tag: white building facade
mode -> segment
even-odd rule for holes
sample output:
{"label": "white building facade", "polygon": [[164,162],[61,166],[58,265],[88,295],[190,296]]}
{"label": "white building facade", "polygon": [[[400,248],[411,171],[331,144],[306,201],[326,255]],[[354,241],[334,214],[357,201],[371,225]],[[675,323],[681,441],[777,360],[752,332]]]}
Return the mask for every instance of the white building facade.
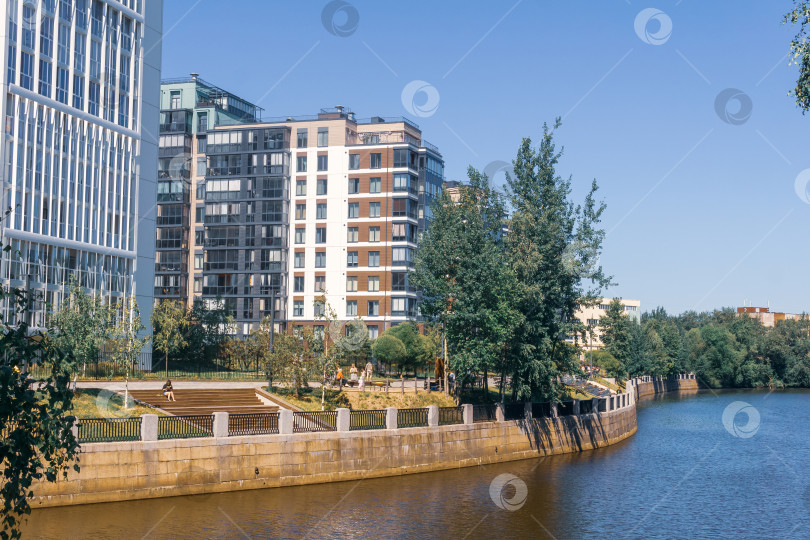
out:
{"label": "white building facade", "polygon": [[[4,140],[0,148],[2,186],[0,202],[3,211],[10,210],[0,226],[2,241],[14,248],[0,260],[0,283],[21,286],[29,284],[43,296],[30,321],[34,327],[43,327],[46,304],[58,306],[66,284],[73,277],[90,290],[114,300],[136,294],[143,322],[148,322],[153,302],[156,189],[162,19],[162,0],[8,0],[0,6],[3,75],[0,96],[4,118]],[[4,315],[9,315],[9,306],[1,306]]]}

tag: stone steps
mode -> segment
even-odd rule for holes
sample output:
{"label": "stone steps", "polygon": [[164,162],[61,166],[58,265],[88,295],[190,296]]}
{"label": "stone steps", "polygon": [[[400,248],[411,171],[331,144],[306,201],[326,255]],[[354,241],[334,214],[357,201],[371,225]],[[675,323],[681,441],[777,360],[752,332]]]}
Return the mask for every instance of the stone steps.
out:
{"label": "stone steps", "polygon": [[211,414],[215,412],[227,412],[231,414],[262,413],[277,412],[279,407],[266,405],[258,398],[253,388],[241,388],[237,389],[174,389],[175,401],[167,401],[161,390],[133,390],[129,392],[131,397],[150,406],[158,408],[172,415],[180,415]]}

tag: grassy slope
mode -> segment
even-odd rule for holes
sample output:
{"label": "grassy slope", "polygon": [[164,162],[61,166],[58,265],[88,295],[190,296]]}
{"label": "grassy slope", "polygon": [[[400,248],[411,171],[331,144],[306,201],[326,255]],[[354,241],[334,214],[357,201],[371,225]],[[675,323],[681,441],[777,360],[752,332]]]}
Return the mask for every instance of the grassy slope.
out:
{"label": "grassy slope", "polygon": [[73,414],[79,418],[129,417],[139,416],[143,414],[153,414],[164,415],[158,411],[149,407],[131,405],[129,409],[123,409],[123,396],[98,389],[77,389],[73,399]]}

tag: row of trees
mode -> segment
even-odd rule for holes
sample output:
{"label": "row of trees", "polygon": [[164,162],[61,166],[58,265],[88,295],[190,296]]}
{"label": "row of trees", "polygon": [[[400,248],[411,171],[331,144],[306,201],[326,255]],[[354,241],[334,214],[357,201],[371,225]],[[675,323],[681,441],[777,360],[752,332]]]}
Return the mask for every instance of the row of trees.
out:
{"label": "row of trees", "polygon": [[524,139],[513,163],[513,174],[507,174],[507,194],[503,197],[489,183],[489,179],[471,167],[468,171],[469,185],[460,187],[457,201],[445,192],[433,201],[431,226],[421,240],[415,258],[411,282],[422,290],[421,313],[445,327],[450,369],[454,369],[461,384],[470,383],[474,374],[500,373],[502,397],[511,389],[512,399],[557,399],[560,390],[559,375],[579,369],[576,349],[564,340],[583,329],[573,314],[578,305],[593,305],[611,280],[597,263],[605,232],[598,226],[605,205],[596,201],[597,184],[594,180],[581,205],[572,203],[571,180],[560,177],[555,170],[562,153],[556,151],[552,133],[559,125],[559,119],[552,129],[546,126],[539,147],[533,148],[531,139]]}
{"label": "row of trees", "polygon": [[603,333],[604,351],[594,355],[594,363],[602,366],[611,375],[622,378],[644,374],[665,375],[694,371],[702,383],[715,387],[810,387],[810,318],[781,321],[773,327],[764,327],[757,319],[739,315],[731,308],[701,313],[690,311],[676,316],[668,315],[662,307],[642,316],[640,324],[635,323],[626,317],[618,300],[614,300],[600,323]]}

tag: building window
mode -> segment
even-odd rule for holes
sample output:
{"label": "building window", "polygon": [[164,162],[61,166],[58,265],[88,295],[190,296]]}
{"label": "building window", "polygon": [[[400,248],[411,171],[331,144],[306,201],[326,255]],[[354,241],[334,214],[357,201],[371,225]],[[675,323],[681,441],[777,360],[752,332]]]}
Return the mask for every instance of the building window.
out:
{"label": "building window", "polygon": [[201,254],[195,254],[194,257],[194,269],[197,270],[201,270],[203,267],[204,256]]}
{"label": "building window", "polygon": [[194,289],[194,293],[201,293],[202,291],[202,285],[203,281],[201,277],[195,277],[194,279],[194,283],[193,287]]}
{"label": "building window", "polygon": [[369,202],[369,218],[379,218],[381,209],[381,202]]}
{"label": "building window", "polygon": [[88,104],[88,112],[93,115],[99,116],[100,87],[98,83],[91,81],[89,85]]}
{"label": "building window", "polygon": [[369,236],[368,241],[371,242],[379,242],[380,240],[380,227],[376,226],[378,227],[370,227],[369,230]]}
{"label": "building window", "polygon": [[298,128],[297,131],[297,148],[306,148],[308,145],[308,128]]}
{"label": "building window", "polygon": [[317,179],[316,186],[316,195],[320,196],[328,194],[327,193],[327,179]]}
{"label": "building window", "polygon": [[198,115],[198,130],[197,128],[198,133],[202,133],[207,132],[208,128],[208,117],[207,112],[199,112]]}
{"label": "building window", "polygon": [[370,168],[373,169],[377,169],[381,168],[381,153],[371,153],[370,156]]}
{"label": "building window", "polygon": [[82,110],[84,106],[84,76],[76,74],[73,78],[73,107],[77,109]]}
{"label": "building window", "polygon": [[328,147],[328,127],[319,127],[317,137],[317,147]]}
{"label": "building window", "polygon": [[316,219],[327,219],[327,203],[318,203],[316,206]]}
{"label": "building window", "polygon": [[368,301],[368,308],[367,315],[370,316],[379,316],[379,301],[374,300],[376,301]]}
{"label": "building window", "polygon": [[307,170],[307,156],[298,156],[296,166],[297,164],[296,171],[297,172],[306,172]]}
{"label": "building window", "polygon": [[360,155],[358,154],[350,154],[349,159],[349,169],[352,170],[356,170],[360,168]]}
{"label": "building window", "polygon": [[295,300],[293,303],[293,316],[298,317],[303,317],[304,315],[304,301],[302,300]]}
{"label": "building window", "polygon": [[380,193],[381,189],[381,179],[377,177],[370,179],[369,189],[369,193]]}
{"label": "building window", "polygon": [[391,272],[391,291],[407,291],[407,273],[403,272]]}
{"label": "building window", "polygon": [[351,276],[346,278],[346,291],[349,292],[355,292],[357,291],[357,287],[358,279],[356,276]]}
{"label": "building window", "polygon": [[[34,51],[34,46],[36,19],[35,8],[24,3],[23,8],[22,40],[22,46]],[[16,20],[16,15],[14,17]]]}
{"label": "building window", "polygon": [[404,247],[393,247],[392,250],[392,264],[395,266],[410,266],[412,262],[413,258],[413,249]]}
{"label": "building window", "polygon": [[305,203],[303,204],[296,204],[295,207],[295,219],[298,220],[302,220],[306,219],[306,205]]}
{"label": "building window", "polygon": [[325,268],[326,266],[326,254],[324,251],[320,251],[315,253],[315,268]]}
{"label": "building window", "polygon": [[67,26],[59,24],[58,53],[57,59],[59,63],[65,66],[69,66],[70,54],[70,30]]}
{"label": "building window", "polygon": [[53,37],[53,31],[54,21],[49,17],[43,17],[41,22],[40,29],[41,33],[40,34],[41,39],[40,42],[40,52],[44,55],[50,57],[52,56]]}
{"label": "building window", "polygon": [[204,177],[207,172],[207,165],[205,157],[197,157],[196,175],[199,177]]}
{"label": "building window", "polygon": [[359,178],[350,178],[348,182],[348,193],[351,194],[358,194],[359,192]]}
{"label": "building window", "polygon": [[85,68],[85,64],[86,44],[84,35],[78,32],[73,35],[75,36],[74,51],[74,70],[80,72],[84,72]]}
{"label": "building window", "polygon": [[179,91],[170,91],[170,109],[179,109],[180,107],[181,92]]}
{"label": "building window", "polygon": [[315,243],[317,244],[321,244],[326,243],[326,228],[324,227],[319,227],[317,228],[316,229],[316,234]]}
{"label": "building window", "polygon": [[406,148],[404,149],[395,149],[393,152],[393,168],[399,168],[408,167],[408,162],[409,152]]}
{"label": "building window", "polygon": [[369,338],[374,339],[376,339],[379,335],[379,327],[376,325],[371,325],[367,326],[369,334]]}
{"label": "building window", "polygon": [[327,171],[328,169],[328,156],[317,156],[317,171]]}
{"label": "building window", "polygon": [[48,97],[50,96],[52,75],[51,67],[51,63],[44,60],[40,60],[40,64],[39,89],[39,93],[44,96]]}
{"label": "building window", "polygon": [[12,44],[10,44],[8,50],[7,75],[8,83],[12,84],[16,83],[16,47]]}
{"label": "building window", "polygon": [[202,136],[204,137],[198,137],[197,142],[197,152],[203,154],[206,152],[207,145],[207,141],[206,137]]}
{"label": "building window", "polygon": [[304,244],[305,242],[305,233],[306,229],[304,228],[296,228],[295,231],[295,244]]}
{"label": "building window", "polygon": [[346,302],[346,316],[349,317],[356,317],[357,315],[357,301],[355,300],[351,300]]}
{"label": "building window", "polygon": [[368,279],[368,291],[371,292],[378,292],[379,290],[379,277],[377,276],[370,276]]}
{"label": "building window", "polygon": [[29,90],[33,90],[33,55],[22,51],[21,58],[20,85]]}
{"label": "building window", "polygon": [[304,280],[305,280],[304,276],[295,276],[294,279],[294,292],[304,292]]}
{"label": "building window", "polygon": [[315,289],[314,287],[315,292],[321,292],[325,291],[325,276],[315,276]]}
{"label": "building window", "polygon": [[358,235],[359,237],[358,228],[356,227],[349,227],[347,230],[347,242],[350,243],[354,243],[358,242]]}
{"label": "building window", "polygon": [[69,75],[67,70],[57,66],[57,77],[56,96],[56,100],[64,104],[68,104],[68,85]]}
{"label": "building window", "polygon": [[296,180],[296,196],[305,196],[307,191],[306,187],[307,183],[306,180]]}
{"label": "building window", "polygon": [[368,267],[379,267],[380,263],[380,251],[369,251],[368,254]]}
{"label": "building window", "polygon": [[351,219],[355,219],[359,218],[359,203],[357,202],[351,202],[353,203],[348,203],[348,218]]}
{"label": "building window", "polygon": [[[305,253],[303,252],[297,252],[295,253],[294,254],[294,268],[304,268],[305,264]],[[316,259],[317,261],[317,256]]]}
{"label": "building window", "polygon": [[347,254],[347,267],[357,267],[358,265],[359,260],[359,256],[357,251],[348,251]]}
{"label": "building window", "polygon": [[[317,318],[323,317],[324,313],[324,302],[316,300],[313,304],[314,312],[314,317]],[[323,336],[323,326],[315,326],[313,329],[316,336]]]}

